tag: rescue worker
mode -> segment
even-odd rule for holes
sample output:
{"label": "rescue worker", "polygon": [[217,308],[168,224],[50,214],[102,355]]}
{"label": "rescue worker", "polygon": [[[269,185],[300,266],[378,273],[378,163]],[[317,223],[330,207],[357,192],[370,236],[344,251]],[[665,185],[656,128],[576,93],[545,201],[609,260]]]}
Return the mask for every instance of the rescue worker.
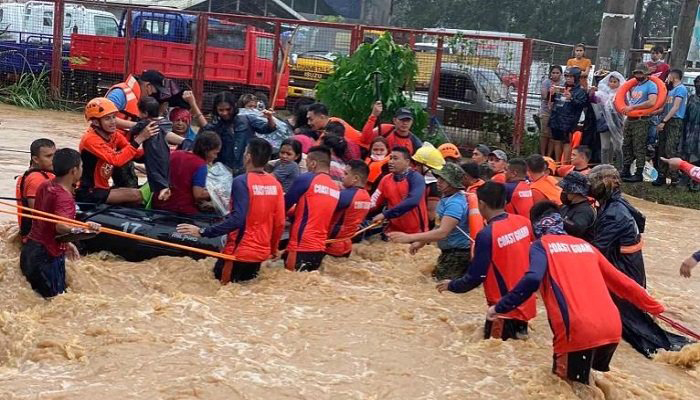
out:
{"label": "rescue worker", "polygon": [[500,313],[504,315],[532,298],[534,293],[540,288],[540,298],[544,303],[553,337],[553,361],[552,372],[566,380],[589,384],[591,368],[600,371],[608,371],[610,362],[620,340],[621,326],[619,315],[610,293],[621,298],[625,298],[641,309],[654,314],[661,314],[665,308],[655,300],[639,285],[620,272],[593,246],[583,240],[565,234],[563,221],[554,203],[543,201],[533,207],[531,217],[536,238],[529,250],[530,267],[519,282],[494,305],[488,308],[487,320],[498,321]]}
{"label": "rescue worker", "polygon": [[514,159],[509,162],[506,173],[507,184],[505,184],[506,192],[506,204],[505,208],[506,212],[519,215],[529,219],[530,208],[534,205],[533,197],[533,193],[527,180],[527,163],[522,159]]}
{"label": "rescue worker", "polygon": [[472,155],[471,159],[476,162],[479,166],[480,174],[481,179],[486,180],[490,180],[493,173],[489,165],[489,156],[491,152],[490,148],[484,144],[478,144],[472,151]]}
{"label": "rescue worker", "polygon": [[[44,182],[54,178],[52,161],[56,148],[54,142],[49,139],[41,138],[33,141],[30,146],[30,162],[29,169],[24,172],[17,180],[16,187],[16,201],[18,205],[25,207],[33,208],[37,189]],[[32,224],[32,219],[28,218],[22,218],[22,210],[17,209],[18,223],[20,230],[20,235],[23,239],[29,234]]]}
{"label": "rescue worker", "polygon": [[[31,285],[32,289],[45,298],[53,297],[64,292],[66,288],[66,280],[65,259],[67,255],[72,261],[80,257],[76,246],[69,242],[59,242],[56,236],[68,234],[79,234],[86,231],[81,228],[74,228],[69,225],[38,220],[32,224],[26,243],[22,247],[20,257],[20,267],[23,274]],[[54,177],[41,183],[37,189],[33,208],[39,211],[47,212],[61,217],[74,219],[76,212],[76,204],[72,194],[74,186],[80,179],[82,173],[81,168],[81,158],[79,153],[72,149],[65,148],[56,151],[53,158]],[[91,231],[99,231],[100,225],[89,221],[88,225]]]}
{"label": "rescue worker", "polygon": [[532,192],[533,204],[543,200],[548,200],[561,205],[561,188],[557,184],[557,180],[548,174],[548,166],[544,157],[538,154],[533,154],[527,158],[527,173],[530,181],[530,185]]}
{"label": "rescue worker", "polygon": [[367,147],[376,137],[381,136],[386,138],[390,149],[397,147],[406,147],[412,155],[421,147],[423,143],[411,130],[414,120],[413,112],[407,108],[399,108],[395,113],[393,119],[392,124],[380,124],[377,129],[377,120],[383,111],[383,105],[381,101],[378,101],[373,104],[372,112],[362,130],[362,141]]}
{"label": "rescue worker", "polygon": [[491,152],[488,157],[488,163],[490,168],[492,172],[491,181],[506,184],[506,170],[508,163],[508,158],[506,154],[503,150],[496,149]]}
{"label": "rescue worker", "polygon": [[[139,76],[129,75],[125,81],[111,87],[105,97],[111,101],[119,111],[116,120],[117,131],[125,136],[136,124],[140,117],[138,104],[142,97],[151,96],[157,98],[160,103],[162,96],[170,95],[165,87],[165,76],[157,70],[146,70]],[[131,161],[121,166],[113,168],[112,174],[115,187],[138,188],[138,179],[135,173],[134,165]],[[185,139],[171,132],[168,136],[168,141],[177,146]]]}
{"label": "rescue worker", "polygon": [[595,210],[587,197],[590,187],[589,183],[585,175],[576,171],[572,171],[563,178],[558,184],[562,191],[561,196],[561,202],[563,205],[560,210],[563,220],[564,227],[568,235],[580,238],[588,242],[592,242],[594,237],[593,229],[596,215]]}
{"label": "rescue worker", "polygon": [[307,167],[309,172],[302,174],[295,180],[290,189],[285,195],[285,207],[288,212],[295,204],[294,220],[290,230],[290,236],[287,252],[286,266],[287,270],[308,271],[318,270],[325,256],[326,242],[329,232],[332,217],[338,205],[340,194],[340,189],[338,185],[330,176],[331,151],[327,148],[322,146],[311,147],[307,157]]}
{"label": "rescue worker", "polygon": [[[496,182],[487,182],[477,190],[480,212],[489,223],[476,235],[474,256],[467,272],[463,277],[453,280],[444,280],[437,285],[437,290],[441,292],[448,290],[455,293],[465,293],[483,284],[487,305],[493,306],[514,287],[528,269],[528,254],[533,235],[530,223],[527,218],[505,212],[506,190],[504,185]],[[484,338],[517,339],[525,339],[528,334],[528,321],[536,316],[535,296],[528,296],[518,307],[511,309],[504,318],[485,321]]]}
{"label": "rescue worker", "polygon": [[[594,228],[594,239],[592,243],[616,268],[635,281],[642,287],[646,287],[646,277],[642,249],[642,236],[645,226],[645,216],[622,197],[620,175],[612,165],[599,165],[594,167],[588,177],[591,187],[590,193],[600,204]],[[647,357],[651,357],[658,349],[677,350],[689,343],[688,339],[663,330],[645,313],[627,300],[614,296],[613,298],[620,312],[623,326],[623,338],[638,351]]]}
{"label": "rescue worker", "polygon": [[142,156],[144,152],[138,148],[144,141],[158,134],[160,128],[154,123],[149,123],[143,130],[128,141],[125,136],[116,132],[116,115],[119,110],[111,101],[105,98],[96,98],[87,103],[85,110],[85,117],[89,125],[80,142],[79,148],[83,164],[80,185],[76,191],[76,198],[79,202],[118,204],[140,204],[142,200],[141,192],[135,188],[120,187],[110,188],[110,180],[114,167],[121,167],[134,159]]}
{"label": "rescue worker", "polygon": [[431,143],[426,142],[411,156],[414,163],[414,169],[424,177],[426,185],[425,201],[426,201],[429,225],[430,229],[434,228],[434,223],[436,216],[436,208],[441,196],[440,192],[437,186],[437,180],[431,171],[439,170],[445,165],[445,161],[440,151],[435,148]]}
{"label": "rescue worker", "polygon": [[[642,175],[644,166],[646,159],[647,139],[650,122],[650,116],[635,117],[627,116],[623,126],[623,161],[622,180],[626,182],[641,182],[643,179]],[[653,107],[656,102],[658,94],[658,89],[654,83],[649,80],[650,70],[644,63],[638,63],[633,72],[634,77],[637,81],[637,84],[631,88],[629,96],[629,105],[623,109],[622,114],[627,115],[631,110],[649,108]],[[636,171],[634,176],[630,175],[630,167],[636,159]]]}
{"label": "rescue worker", "polygon": [[471,193],[475,193],[477,189],[486,182],[480,178],[480,168],[479,164],[471,160],[461,164],[461,166],[465,173],[463,183],[465,187],[467,192]]}
{"label": "rescue worker", "polygon": [[347,141],[350,142],[367,150],[370,142],[365,143],[362,139],[362,134],[348,123],[340,118],[334,117],[329,117],[329,113],[327,107],[321,103],[315,103],[308,106],[307,117],[307,121],[310,127],[315,131],[316,131],[321,139],[324,135],[329,122],[338,122],[344,126],[344,136]]}
{"label": "rescue worker", "polygon": [[442,155],[446,162],[459,163],[462,157],[458,147],[451,143],[444,143],[438,147],[438,149]]}
{"label": "rescue worker", "polygon": [[196,237],[215,237],[227,235],[223,253],[234,256],[236,261],[217,260],[214,269],[214,276],[223,283],[248,281],[257,277],[262,262],[276,255],[285,222],[284,195],[281,185],[274,176],[263,171],[272,154],[272,146],[266,140],[259,138],[250,138],[244,154],[244,163],[247,173],[236,176],[232,181],[231,198],[232,208],[226,219],[215,225],[205,228],[187,224],[179,224],[176,232]]}
{"label": "rescue worker", "polygon": [[576,146],[572,151],[571,165],[564,165],[556,169],[556,175],[562,177],[572,171],[576,171],[587,176],[591,169],[589,165],[591,157],[591,148],[585,145]]}
{"label": "rescue worker", "polygon": [[447,162],[442,169],[434,172],[438,180],[437,184],[442,195],[437,207],[438,222],[435,228],[427,232],[409,234],[401,232],[392,232],[387,235],[392,242],[410,244],[409,252],[413,254],[430,242],[436,242],[441,251],[436,268],[433,272],[433,277],[439,280],[446,279],[457,279],[463,275],[469,263],[471,246],[469,234],[467,199],[462,192],[465,188],[463,184],[464,172],[457,164]]}
{"label": "rescue worker", "polygon": [[369,193],[365,189],[369,168],[364,162],[357,160],[352,160],[347,163],[345,176],[342,181],[343,187],[340,193],[338,204],[331,220],[331,227],[329,239],[345,239],[341,241],[335,241],[326,245],[326,253],[335,257],[349,257],[352,251],[352,237],[366,217],[371,207],[371,201]]}
{"label": "rescue worker", "polygon": [[372,209],[380,211],[385,204],[387,208],[373,218],[373,223],[380,223],[387,219],[388,225],[385,232],[398,231],[408,233],[425,232],[428,228],[428,218],[425,197],[426,186],[424,177],[416,171],[410,168],[410,151],[404,147],[394,147],[390,155],[389,166],[390,174],[384,177],[371,198]]}

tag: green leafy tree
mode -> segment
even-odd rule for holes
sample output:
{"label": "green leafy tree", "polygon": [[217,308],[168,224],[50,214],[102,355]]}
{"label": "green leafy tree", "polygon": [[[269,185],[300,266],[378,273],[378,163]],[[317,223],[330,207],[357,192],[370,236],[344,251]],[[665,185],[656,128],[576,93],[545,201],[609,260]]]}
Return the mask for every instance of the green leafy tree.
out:
{"label": "green leafy tree", "polygon": [[[410,48],[395,43],[389,33],[385,33],[371,44],[364,43],[351,56],[338,56],[334,61],[334,73],[317,83],[317,99],[328,107],[332,115],[340,117],[356,128],[361,128],[365,123],[375,101],[379,98],[384,103],[384,111],[381,117],[381,121],[389,121],[399,107],[407,107],[413,110],[414,116],[413,132],[422,137],[427,127],[428,115],[421,105],[407,98],[404,94],[404,90],[413,90],[415,77],[418,71],[414,53]],[[375,74],[379,75],[379,92],[378,97],[375,88]]]}

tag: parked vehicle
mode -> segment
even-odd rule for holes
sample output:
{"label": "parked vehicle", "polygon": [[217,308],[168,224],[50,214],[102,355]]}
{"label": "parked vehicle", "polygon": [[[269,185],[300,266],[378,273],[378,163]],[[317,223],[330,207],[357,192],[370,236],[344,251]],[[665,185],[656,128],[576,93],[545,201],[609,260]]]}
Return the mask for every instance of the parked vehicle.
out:
{"label": "parked vehicle", "polygon": [[[186,82],[193,79],[195,65],[197,18],[192,15],[160,10],[133,12],[129,38],[124,37],[127,23],[123,16],[119,26],[120,35],[116,37],[75,33],[71,35],[70,54],[71,68],[83,77],[75,82],[83,85],[88,97],[99,95],[95,88],[105,88],[122,80],[125,68],[125,51],[127,40],[129,40],[129,71],[142,71],[148,69],[157,69],[170,78]],[[223,90],[230,90],[237,94],[254,91],[262,91],[269,94],[274,86],[273,61],[274,47],[274,35],[259,30],[253,27],[210,18],[208,22],[208,33],[204,76],[205,84],[204,105],[210,105],[214,94]],[[280,89],[274,106],[284,107],[289,73],[285,68]]]}
{"label": "parked vehicle", "polygon": [[[0,72],[15,74],[31,71],[37,73],[44,69],[49,69],[51,65],[53,36],[54,6],[53,2],[30,1],[26,3],[6,3],[0,4]],[[105,11],[86,8],[82,5],[66,4],[64,15],[64,51],[68,51],[71,31],[93,35],[118,36],[118,21],[113,14]],[[65,62],[64,69],[68,68],[69,63]]]}

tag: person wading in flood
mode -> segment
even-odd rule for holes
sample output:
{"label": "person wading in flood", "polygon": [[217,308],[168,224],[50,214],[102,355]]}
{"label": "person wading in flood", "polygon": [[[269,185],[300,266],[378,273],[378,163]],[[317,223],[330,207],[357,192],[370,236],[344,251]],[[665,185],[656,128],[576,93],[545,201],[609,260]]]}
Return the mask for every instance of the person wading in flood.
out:
{"label": "person wading in flood", "polygon": [[[599,165],[594,167],[588,177],[591,187],[590,193],[600,204],[594,227],[594,239],[592,243],[616,268],[635,281],[642,287],[646,287],[646,275],[642,251],[643,243],[641,234],[644,232],[646,217],[622,197],[620,173],[612,165]],[[664,330],[645,312],[622,297],[612,296],[621,316],[623,327],[622,337],[638,351],[647,357],[651,357],[658,349],[677,350],[691,342],[687,339]]]}
{"label": "person wading in flood", "polygon": [[[73,260],[79,258],[78,249],[72,244],[57,241],[57,235],[70,234],[76,234],[86,232],[81,228],[73,228],[68,225],[38,220],[33,223],[27,238],[27,242],[23,245],[20,256],[20,265],[22,272],[35,291],[45,298],[53,297],[64,292],[66,288],[65,269],[65,261],[66,255]],[[78,183],[82,174],[82,164],[80,155],[76,150],[66,148],[56,151],[53,160],[53,165],[55,177],[42,183],[37,189],[34,205],[34,209],[74,220],[76,212],[76,205],[72,195],[74,185]],[[94,232],[100,230],[100,225],[89,221],[88,226]]]}
{"label": "person wading in flood", "polygon": [[[54,178],[52,161],[56,148],[54,142],[45,138],[33,140],[30,146],[30,153],[31,157],[29,169],[21,176],[17,179],[16,190],[16,200],[18,205],[26,207],[33,208],[37,189],[44,181]],[[21,210],[18,210],[18,224],[20,228],[20,235],[24,240],[31,230],[32,222],[31,218],[22,218]]]}
{"label": "person wading in flood", "polygon": [[487,321],[499,321],[499,314],[507,313],[533,298],[533,294],[540,288],[540,298],[544,302],[553,335],[553,373],[569,381],[575,381],[590,384],[590,370],[607,371],[621,335],[621,326],[619,314],[609,292],[629,301],[636,306],[650,313],[661,314],[665,308],[651,297],[642,287],[619,271],[593,246],[581,239],[566,235],[561,217],[555,203],[544,201],[535,205],[530,212],[537,240],[532,243],[529,251],[530,269],[515,286],[487,311]]}
{"label": "person wading in flood", "polygon": [[193,225],[179,224],[176,232],[197,237],[213,237],[228,235],[223,253],[232,255],[237,259],[233,262],[218,260],[214,268],[214,276],[223,283],[247,281],[257,277],[262,262],[276,255],[285,222],[284,200],[282,187],[275,177],[262,171],[273,153],[271,145],[263,139],[251,138],[244,153],[244,164],[247,172],[234,178],[231,193],[232,210],[224,221],[218,224],[204,229]]}
{"label": "person wading in flood", "polygon": [[[467,272],[463,277],[453,280],[445,280],[437,284],[437,290],[441,292],[448,290],[455,293],[465,293],[477,287],[483,282],[486,299],[489,306],[495,305],[507,291],[512,289],[528,268],[528,254],[531,241],[533,237],[529,219],[504,212],[506,193],[504,185],[496,182],[487,182],[477,190],[480,214],[489,222],[476,236],[474,256]],[[484,338],[517,339],[527,338],[528,332],[528,321],[536,316],[535,296],[528,296],[517,308],[513,308],[504,318],[486,321],[484,329]]]}
{"label": "person wading in flood", "polygon": [[295,180],[290,189],[285,195],[285,206],[288,211],[295,205],[294,220],[290,230],[290,236],[287,252],[286,266],[287,270],[308,271],[318,270],[326,254],[325,250],[332,217],[337,207],[340,195],[340,187],[330,176],[331,151],[322,145],[310,148],[307,158],[307,167],[309,172],[301,175]]}

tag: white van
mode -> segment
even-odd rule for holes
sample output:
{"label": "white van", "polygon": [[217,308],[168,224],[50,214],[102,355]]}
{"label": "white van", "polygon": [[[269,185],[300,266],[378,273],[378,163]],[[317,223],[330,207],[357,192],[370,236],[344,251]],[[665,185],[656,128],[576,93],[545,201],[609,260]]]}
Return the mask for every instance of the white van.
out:
{"label": "white van", "polygon": [[[53,32],[54,10],[54,3],[41,1],[31,1],[24,3],[6,3],[0,4],[0,41],[12,41],[17,43],[28,42],[50,42]],[[102,10],[87,9],[82,5],[66,4],[64,13],[64,35],[67,39],[74,32],[93,35],[111,36],[116,37],[119,33],[119,22],[113,14]]]}

